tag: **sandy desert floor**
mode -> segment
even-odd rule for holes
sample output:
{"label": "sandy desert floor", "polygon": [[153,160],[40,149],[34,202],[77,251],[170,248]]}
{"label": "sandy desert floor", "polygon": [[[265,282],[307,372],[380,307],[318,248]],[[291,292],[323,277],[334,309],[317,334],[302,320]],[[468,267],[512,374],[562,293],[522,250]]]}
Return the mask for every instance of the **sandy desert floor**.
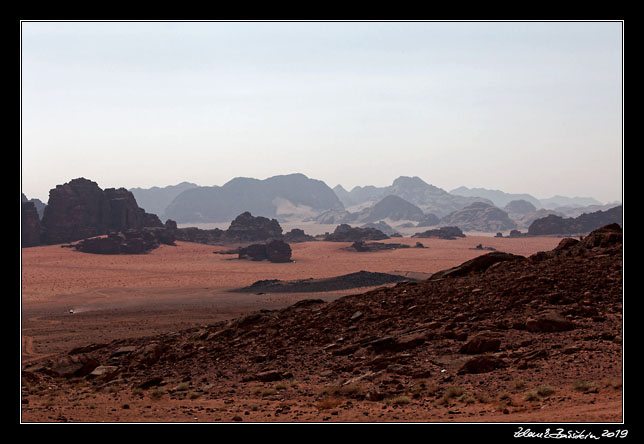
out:
{"label": "sandy desert floor", "polygon": [[287,280],[331,277],[363,270],[425,278],[435,272],[452,267],[488,251],[473,249],[479,244],[505,252],[527,256],[536,252],[550,250],[558,244],[561,238],[547,237],[515,239],[477,236],[454,240],[398,238],[385,241],[413,245],[419,240],[428,248],[420,249],[415,248],[366,253],[344,251],[351,243],[331,242],[309,242],[292,244],[294,262],[284,264],[238,260],[235,255],[212,254],[230,248],[177,241],[177,247],[164,245],[146,255],[94,255],[63,248],[58,245],[22,249],[22,308],[23,362],[92,342],[101,342],[133,336],[150,335],[228,319],[254,310],[283,308],[301,299],[315,297],[327,300],[364,291],[356,289],[316,294],[244,294],[227,292],[263,279]]}
{"label": "sandy desert floor", "polygon": [[[146,255],[114,256],[85,254],[58,245],[22,249],[22,364],[92,343],[103,343],[119,339],[154,335],[210,324],[261,309],[283,308],[299,300],[315,297],[329,301],[348,294],[361,293],[369,288],[314,294],[242,294],[229,291],[263,279],[279,279],[286,280],[330,277],[364,270],[425,278],[435,272],[455,266],[489,251],[474,249],[479,244],[501,251],[525,256],[553,249],[561,239],[556,237],[519,238],[515,239],[468,235],[465,239],[450,240],[397,238],[385,242],[414,244],[419,241],[429,248],[419,249],[414,248],[368,253],[360,253],[343,250],[351,243],[311,242],[292,244],[294,262],[282,264],[238,260],[235,255],[212,254],[228,248],[181,242],[175,247],[164,245]],[[622,393],[618,390],[603,391],[599,394],[562,393],[548,405],[529,406],[512,412],[511,418],[492,404],[485,412],[477,405],[454,412],[431,413],[422,405],[389,405],[377,411],[369,403],[322,411],[312,406],[309,410],[301,406],[297,416],[279,414],[289,402],[267,399],[261,407],[255,399],[241,400],[172,399],[150,401],[129,393],[98,392],[80,384],[77,392],[63,398],[54,391],[45,410],[57,412],[23,416],[25,421],[95,421],[98,417],[102,421],[213,421],[212,412],[219,412],[216,421],[281,421],[399,421],[451,421],[522,422],[559,412],[562,421],[573,421],[580,416],[601,422],[619,420]],[[579,410],[577,398],[584,398],[585,409]],[[603,408],[595,408],[596,400]]]}

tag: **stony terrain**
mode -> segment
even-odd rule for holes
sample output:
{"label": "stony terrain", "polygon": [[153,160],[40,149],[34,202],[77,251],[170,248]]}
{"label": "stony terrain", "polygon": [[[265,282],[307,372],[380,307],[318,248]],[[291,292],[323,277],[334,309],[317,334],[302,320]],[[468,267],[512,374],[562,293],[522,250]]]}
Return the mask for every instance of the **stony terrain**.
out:
{"label": "stony terrain", "polygon": [[161,421],[506,421],[535,422],[572,421],[621,421],[622,323],[622,238],[620,226],[612,225],[587,235],[583,240],[563,239],[554,250],[524,256],[489,252],[422,282],[408,282],[326,302],[312,299],[278,310],[263,310],[240,318],[159,335],[87,344],[64,353],[25,363],[23,370],[23,421]]}

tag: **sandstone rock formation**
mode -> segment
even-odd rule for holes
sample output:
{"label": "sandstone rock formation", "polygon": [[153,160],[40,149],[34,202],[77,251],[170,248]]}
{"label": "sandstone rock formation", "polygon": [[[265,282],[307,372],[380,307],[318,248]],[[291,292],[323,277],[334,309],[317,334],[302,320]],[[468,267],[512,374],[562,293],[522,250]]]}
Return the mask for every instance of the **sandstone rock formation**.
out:
{"label": "sandstone rock formation", "polygon": [[437,237],[443,239],[449,239],[453,240],[457,237],[466,237],[459,227],[451,226],[447,226],[445,227],[441,227],[437,229],[428,230],[424,232],[414,234],[411,238],[426,238]]}
{"label": "sandstone rock formation", "polygon": [[291,243],[304,242],[315,241],[314,237],[306,234],[302,229],[294,228],[292,230],[284,234],[284,241]]}
{"label": "sandstone rock formation", "polygon": [[174,245],[174,233],[164,228],[148,228],[140,230],[126,230],[122,232],[112,232],[105,236],[89,238],[80,241],[71,246],[78,251],[96,254],[145,254],[152,250],[158,248],[161,244]]}
{"label": "sandstone rock formation", "polygon": [[273,240],[265,244],[253,244],[239,249],[238,254],[238,259],[249,259],[253,261],[260,261],[267,260],[278,263],[290,262],[292,251],[289,245],[285,242],[281,240]]}
{"label": "sandstone rock formation", "polygon": [[84,178],[78,178],[50,190],[49,200],[42,219],[42,243],[47,244],[64,243],[106,234],[110,231],[121,231],[130,229],[139,230],[147,226],[163,226],[157,217],[146,213],[143,209],[139,208],[132,194],[124,188],[102,190],[96,183]]}
{"label": "sandstone rock formation", "polygon": [[326,236],[324,240],[336,242],[351,242],[371,240],[380,240],[387,239],[390,237],[375,228],[364,228],[352,227],[346,224],[342,224],[337,226],[334,232]]}
{"label": "sandstone rock formation", "polygon": [[530,226],[528,230],[528,235],[562,235],[585,234],[597,229],[607,224],[616,223],[622,225],[622,215],[623,207],[620,205],[608,210],[583,214],[575,218],[564,218],[557,216],[551,215],[544,218],[535,220]]}
{"label": "sandstone rock formation", "polygon": [[29,201],[21,203],[21,247],[30,247],[40,245],[41,227],[40,220],[34,203]]}
{"label": "sandstone rock formation", "polygon": [[272,239],[282,239],[282,229],[279,223],[276,219],[270,219],[260,216],[255,217],[248,211],[237,216],[231,223],[224,235],[225,239],[230,242],[251,242]]}

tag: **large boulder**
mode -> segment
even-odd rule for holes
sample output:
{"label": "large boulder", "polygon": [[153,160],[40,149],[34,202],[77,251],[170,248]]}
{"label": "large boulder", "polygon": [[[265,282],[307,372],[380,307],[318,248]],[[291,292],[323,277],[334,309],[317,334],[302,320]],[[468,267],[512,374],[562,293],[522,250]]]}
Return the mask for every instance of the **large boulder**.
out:
{"label": "large boulder", "polygon": [[575,328],[575,324],[571,321],[567,319],[557,312],[547,312],[528,319],[525,324],[527,330],[531,332],[553,332],[568,331]]}
{"label": "large boulder", "polygon": [[291,258],[292,251],[289,245],[285,242],[281,240],[273,240],[266,244],[266,255],[269,261],[278,263],[281,262],[290,262]]}
{"label": "large boulder", "polygon": [[290,246],[285,242],[281,240],[273,240],[265,244],[252,244],[246,247],[239,249],[238,256],[239,259],[249,259],[255,261],[270,260],[268,261],[279,263],[286,262],[290,262],[292,252]]}

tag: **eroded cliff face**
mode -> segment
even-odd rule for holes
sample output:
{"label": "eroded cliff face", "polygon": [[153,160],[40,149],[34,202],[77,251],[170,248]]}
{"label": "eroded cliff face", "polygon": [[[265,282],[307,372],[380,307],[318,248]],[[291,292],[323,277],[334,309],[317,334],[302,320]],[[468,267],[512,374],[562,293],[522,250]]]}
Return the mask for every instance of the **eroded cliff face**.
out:
{"label": "eroded cliff face", "polygon": [[140,230],[145,227],[162,227],[163,225],[156,215],[147,213],[138,206],[132,193],[123,188],[102,190],[96,182],[83,178],[78,178],[50,190],[49,200],[41,223],[42,235],[40,240],[41,244],[54,244],[70,242],[95,236],[106,234],[111,231]]}

